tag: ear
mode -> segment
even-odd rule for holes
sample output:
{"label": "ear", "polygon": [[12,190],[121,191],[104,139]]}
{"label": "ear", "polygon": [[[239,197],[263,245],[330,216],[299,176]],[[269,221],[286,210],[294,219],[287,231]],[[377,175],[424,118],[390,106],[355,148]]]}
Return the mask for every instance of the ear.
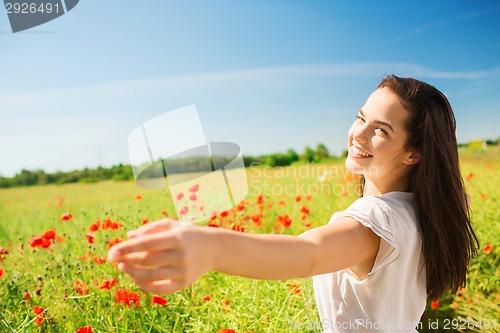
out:
{"label": "ear", "polygon": [[420,162],[421,158],[421,155],[419,151],[413,148],[409,150],[406,157],[403,161],[404,164],[410,165],[414,165]]}

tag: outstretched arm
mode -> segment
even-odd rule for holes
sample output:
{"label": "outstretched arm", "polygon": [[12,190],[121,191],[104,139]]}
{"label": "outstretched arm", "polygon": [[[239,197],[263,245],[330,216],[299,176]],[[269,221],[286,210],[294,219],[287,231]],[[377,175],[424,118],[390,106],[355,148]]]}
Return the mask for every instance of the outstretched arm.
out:
{"label": "outstretched arm", "polygon": [[108,258],[119,263],[118,268],[131,275],[135,282],[146,291],[163,294],[183,289],[194,282],[208,271],[214,270],[234,275],[260,279],[285,279],[297,277],[305,277],[340,270],[375,258],[378,251],[379,237],[370,230],[351,218],[346,217],[340,219],[334,223],[310,230],[298,236],[278,235],[245,234],[218,228],[198,227],[173,228],[174,220],[163,220],[139,229],[130,235],[131,239],[116,245],[109,251]]}

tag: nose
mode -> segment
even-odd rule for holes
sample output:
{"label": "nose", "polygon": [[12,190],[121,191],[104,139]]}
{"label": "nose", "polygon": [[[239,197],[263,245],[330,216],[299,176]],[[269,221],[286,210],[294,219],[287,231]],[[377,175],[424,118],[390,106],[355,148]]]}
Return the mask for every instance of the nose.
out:
{"label": "nose", "polygon": [[367,126],[361,125],[363,124],[359,124],[354,126],[352,134],[353,136],[353,140],[354,140],[361,143],[367,143],[368,141],[368,132],[367,134],[368,129]]}

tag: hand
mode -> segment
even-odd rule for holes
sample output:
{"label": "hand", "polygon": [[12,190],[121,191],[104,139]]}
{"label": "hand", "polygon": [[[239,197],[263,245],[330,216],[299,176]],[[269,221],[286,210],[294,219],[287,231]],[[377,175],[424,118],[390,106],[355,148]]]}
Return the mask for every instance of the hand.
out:
{"label": "hand", "polygon": [[118,268],[131,276],[135,283],[145,291],[157,294],[168,294],[186,288],[207,272],[212,269],[214,256],[209,239],[211,228],[199,227],[179,227],[180,221],[164,219],[143,226],[134,231],[128,233],[129,239],[114,246],[108,251],[108,260],[118,262]]}

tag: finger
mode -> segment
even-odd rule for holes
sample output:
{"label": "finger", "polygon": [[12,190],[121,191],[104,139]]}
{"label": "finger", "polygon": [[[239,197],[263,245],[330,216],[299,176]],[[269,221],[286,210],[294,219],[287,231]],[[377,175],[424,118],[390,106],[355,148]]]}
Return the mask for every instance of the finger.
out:
{"label": "finger", "polygon": [[132,265],[139,265],[145,267],[171,266],[175,266],[179,265],[180,261],[180,257],[179,252],[175,251],[165,251],[157,252],[144,251],[140,252],[134,252],[126,254],[120,257],[116,260],[117,262]]}
{"label": "finger", "polygon": [[166,279],[168,280],[149,282],[136,281],[137,285],[142,289],[147,292],[159,295],[171,294],[175,292],[183,289],[187,287],[184,282]]}
{"label": "finger", "polygon": [[120,261],[122,257],[129,253],[140,252],[157,252],[177,248],[179,241],[177,234],[167,231],[163,232],[155,233],[150,235],[146,235],[126,240],[113,246],[108,252],[108,259],[111,261]]}
{"label": "finger", "polygon": [[160,220],[145,224],[137,229],[127,233],[128,238],[133,238],[142,235],[150,234],[168,230],[173,228],[179,225],[179,221],[166,218]]}
{"label": "finger", "polygon": [[138,266],[121,263],[118,265],[118,269],[130,275],[135,281],[139,281],[143,283],[148,282],[161,281],[169,279],[172,280],[178,280],[182,278],[182,272],[180,269],[172,267],[159,267],[154,269],[150,269]]}

